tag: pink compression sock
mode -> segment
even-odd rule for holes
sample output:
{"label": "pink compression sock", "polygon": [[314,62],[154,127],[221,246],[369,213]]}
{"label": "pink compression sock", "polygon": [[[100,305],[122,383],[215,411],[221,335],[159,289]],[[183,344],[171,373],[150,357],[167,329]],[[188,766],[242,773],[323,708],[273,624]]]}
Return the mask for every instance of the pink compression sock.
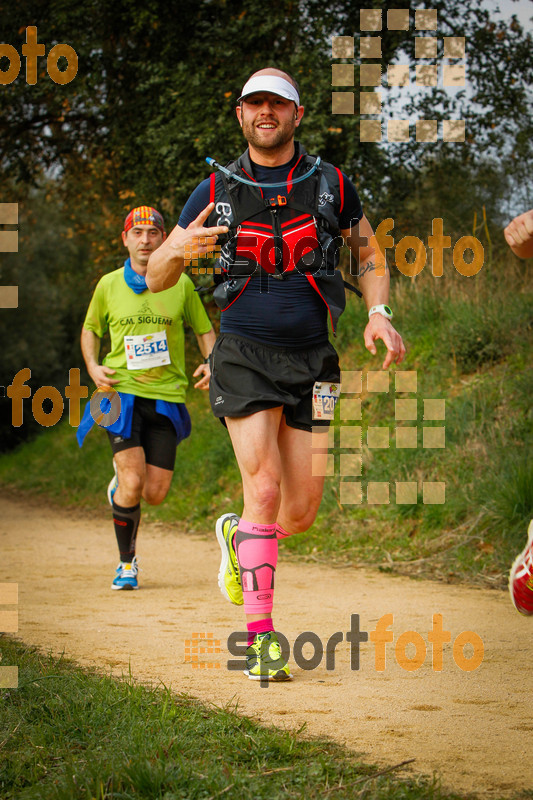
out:
{"label": "pink compression sock", "polygon": [[283,529],[279,524],[280,523],[276,523],[276,533],[277,539],[281,539],[286,538],[292,535],[292,534]]}
{"label": "pink compression sock", "polygon": [[278,554],[278,546],[275,523],[271,524],[261,524],[245,521],[241,517],[234,540],[236,553],[240,569],[244,603],[245,614],[271,614],[273,603],[274,578]]}
{"label": "pink compression sock", "polygon": [[256,634],[267,633],[274,630],[272,619],[270,618],[271,617],[247,623],[248,637],[248,641],[247,643],[249,647],[253,642]]}

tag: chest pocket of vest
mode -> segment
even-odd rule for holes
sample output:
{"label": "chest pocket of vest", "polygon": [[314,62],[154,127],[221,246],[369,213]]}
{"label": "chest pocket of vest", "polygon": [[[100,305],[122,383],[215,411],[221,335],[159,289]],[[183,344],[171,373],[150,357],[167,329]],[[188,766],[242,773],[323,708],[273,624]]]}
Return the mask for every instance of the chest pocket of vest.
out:
{"label": "chest pocket of vest", "polygon": [[236,248],[234,265],[231,271],[233,275],[250,275],[260,269],[269,274],[288,272],[296,269],[302,272],[318,270],[323,262],[323,255],[314,218],[305,214],[283,222],[278,222],[278,232],[276,232],[273,225],[252,222],[246,222],[241,225],[236,236]]}

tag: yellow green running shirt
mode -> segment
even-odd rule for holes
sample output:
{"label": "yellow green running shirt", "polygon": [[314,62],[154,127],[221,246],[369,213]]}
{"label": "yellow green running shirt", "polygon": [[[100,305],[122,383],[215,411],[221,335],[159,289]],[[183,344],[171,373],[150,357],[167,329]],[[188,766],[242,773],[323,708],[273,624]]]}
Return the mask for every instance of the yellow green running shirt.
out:
{"label": "yellow green running shirt", "polygon": [[[206,334],[211,328],[211,322],[190,278],[183,273],[175,286],[156,294],[145,291],[137,295],[124,281],[124,267],[102,277],[96,287],[85,318],[84,327],[100,338],[109,330],[111,341],[111,349],[101,363],[117,371],[111,377],[121,381],[113,386],[118,391],[152,399],[160,399],[172,402],[184,402],[188,381],[185,371],[184,334],[183,322],[187,323],[197,335]],[[139,367],[149,355],[150,348],[160,349],[165,357],[167,347],[170,364],[143,368],[128,369],[124,337],[139,337],[128,341],[130,365]],[[163,336],[153,336],[163,331]]]}

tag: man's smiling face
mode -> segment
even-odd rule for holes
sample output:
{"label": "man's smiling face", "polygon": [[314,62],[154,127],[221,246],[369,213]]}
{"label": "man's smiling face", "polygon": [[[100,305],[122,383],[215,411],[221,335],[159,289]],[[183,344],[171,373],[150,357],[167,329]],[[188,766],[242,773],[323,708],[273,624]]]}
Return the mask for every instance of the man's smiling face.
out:
{"label": "man's smiling face", "polygon": [[295,130],[301,117],[300,109],[297,110],[294,102],[272,93],[263,91],[248,96],[242,100],[241,106],[237,107],[237,116],[242,128],[244,136],[252,147],[259,151],[274,151],[288,143],[293,139]]}

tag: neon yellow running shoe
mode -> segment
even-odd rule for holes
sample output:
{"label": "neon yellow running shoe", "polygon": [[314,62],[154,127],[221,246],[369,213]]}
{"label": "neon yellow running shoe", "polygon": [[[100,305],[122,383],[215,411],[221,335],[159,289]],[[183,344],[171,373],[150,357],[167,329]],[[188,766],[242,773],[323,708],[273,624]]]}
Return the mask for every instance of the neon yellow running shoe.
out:
{"label": "neon yellow running shoe", "polygon": [[275,632],[270,632],[256,635],[252,644],[246,649],[246,659],[247,669],[243,672],[252,680],[287,681],[292,679],[289,666],[282,656],[280,645]]}
{"label": "neon yellow running shoe", "polygon": [[221,549],[221,561],[218,578],[218,585],[223,595],[227,600],[236,605],[243,605],[243,595],[239,567],[233,541],[234,535],[238,527],[239,517],[231,512],[218,518],[216,525],[216,536]]}

